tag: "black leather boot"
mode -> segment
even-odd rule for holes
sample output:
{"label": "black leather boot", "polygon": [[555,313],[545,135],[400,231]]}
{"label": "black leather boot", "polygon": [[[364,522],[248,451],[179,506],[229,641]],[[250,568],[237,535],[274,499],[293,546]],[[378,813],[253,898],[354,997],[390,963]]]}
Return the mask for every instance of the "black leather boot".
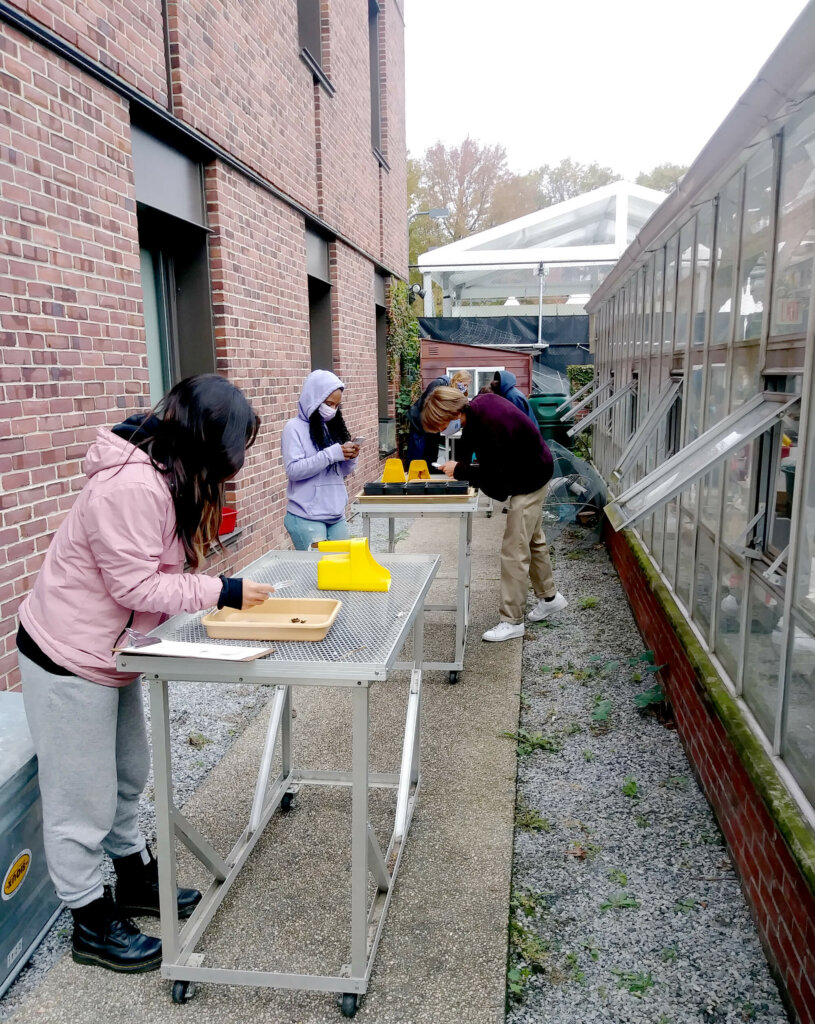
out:
{"label": "black leather boot", "polygon": [[[159,916],[158,866],[148,846],[149,864],[144,864],[140,853],[113,860],[117,877],[116,898],[117,905],[122,914],[133,916],[151,915]],[[178,916],[185,919],[190,916],[201,899],[201,894],[198,890],[178,887],[177,892]]]}
{"label": "black leather boot", "polygon": [[72,956],[75,962],[85,965],[97,965],[114,971],[133,973],[152,971],[160,967],[162,956],[161,940],[142,933],[115,905],[110,889],[106,887],[104,896],[87,905],[71,911],[74,921]]}

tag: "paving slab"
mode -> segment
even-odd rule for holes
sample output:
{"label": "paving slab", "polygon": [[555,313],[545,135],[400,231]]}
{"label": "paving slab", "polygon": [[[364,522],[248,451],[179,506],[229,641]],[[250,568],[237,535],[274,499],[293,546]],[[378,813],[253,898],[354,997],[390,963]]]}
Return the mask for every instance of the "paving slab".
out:
{"label": "paving slab", "polygon": [[[521,671],[521,643],[483,644],[479,634],[495,622],[498,597],[498,556],[503,519],[476,518],[470,641],[460,682],[451,687],[444,672],[427,673],[423,695],[422,786],[370,984],[356,1017],[363,1024],[494,1024],[503,1020],[508,909],[512,858],[516,760],[514,745],[500,735],[517,727]],[[273,819],[199,947],[210,963],[255,969],[335,972],[348,957],[350,865],[350,792],[309,786],[288,815]],[[185,1017],[200,1024],[260,1021],[278,1024],[334,1024],[342,1019],[333,995],[202,985],[186,1007],[170,1003],[170,984],[156,974],[128,977],[78,966],[65,956],[11,1019],[17,1024],[47,1021],[51,1024],[177,1024]],[[269,710],[251,724],[185,807],[190,819],[225,853],[246,822]],[[344,690],[298,688],[293,693],[295,761],[311,767],[350,768],[350,703]],[[371,690],[371,769],[398,769],[409,675],[399,673]],[[400,541],[397,551],[440,551],[445,557],[433,598],[453,593],[458,524],[427,519]],[[446,660],[452,647],[452,614],[430,613],[425,633],[427,658]],[[372,791],[371,824],[383,841],[390,831],[395,800],[391,791]],[[207,881],[183,849],[179,871],[185,883]],[[144,920],[142,926],[156,932],[156,921]]]}

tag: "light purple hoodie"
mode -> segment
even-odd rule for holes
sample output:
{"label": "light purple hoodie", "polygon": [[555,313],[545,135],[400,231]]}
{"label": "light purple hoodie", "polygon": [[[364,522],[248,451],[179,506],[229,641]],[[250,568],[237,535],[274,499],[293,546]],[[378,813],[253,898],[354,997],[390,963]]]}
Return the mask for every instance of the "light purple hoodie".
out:
{"label": "light purple hoodie", "polygon": [[298,404],[298,415],[286,423],[282,435],[282,455],[288,482],[287,488],[288,512],[302,518],[332,524],[343,518],[348,500],[344,480],[356,467],[356,460],[345,460],[339,442],[318,450],[310,436],[309,418],[333,391],[344,388],[343,382],[332,372],[325,370],[315,370],[306,378]]}

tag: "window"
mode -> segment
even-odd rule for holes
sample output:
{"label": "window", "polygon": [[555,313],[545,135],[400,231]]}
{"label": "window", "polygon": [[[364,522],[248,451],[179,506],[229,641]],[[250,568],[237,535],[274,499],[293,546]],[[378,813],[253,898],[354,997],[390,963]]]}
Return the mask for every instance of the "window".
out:
{"label": "window", "polygon": [[775,424],[798,399],[767,393],[757,396],[667,461],[663,463],[605,508],[614,530],[625,529],[663,506],[681,491],[731,454],[739,451]]}
{"label": "window", "polygon": [[815,240],[815,157],[813,147],[815,140],[815,102],[810,99],[796,117],[790,119],[784,129],[782,155],[775,271],[774,276],[771,336],[803,335],[807,322]]}
{"label": "window", "polygon": [[618,463],[611,475],[619,482],[635,461],[657,428],[667,415],[669,410],[675,405],[677,396],[682,386],[682,379],[676,378],[669,381],[660,391],[654,404],[638,429],[631,438]]}
{"label": "window", "polygon": [[215,371],[215,358],[208,248],[201,163],[134,124],[130,127],[137,208],[141,277],[151,404],[155,404],[177,381],[191,375]]}
{"label": "window", "polygon": [[[574,418],[574,416],[588,406],[594,399],[598,397],[612,386],[613,382],[613,378],[609,378],[605,383],[596,387],[578,403],[571,406],[562,416],[563,420]],[[577,396],[572,396],[572,401]],[[592,382],[593,387],[596,382]]]}
{"label": "window", "polygon": [[555,410],[558,415],[564,412],[573,403],[579,401],[591,391],[595,388],[595,383],[593,379],[572,394]]}
{"label": "window", "polygon": [[389,366],[387,346],[387,319],[385,279],[380,273],[374,273],[377,386],[379,427],[378,438],[378,446],[380,453],[392,453],[396,448],[396,424],[395,417],[391,415],[389,380]]}
{"label": "window", "polygon": [[321,6],[321,0],[297,0],[298,30],[298,39],[300,47],[300,56],[312,72],[315,81],[322,85],[332,96],[335,91],[326,73],[324,65],[323,43],[323,22]]}
{"label": "window", "polygon": [[314,277],[308,276],[309,328],[311,359],[312,370],[319,369],[334,370],[333,337],[333,328],[331,304],[331,288],[329,284]]}
{"label": "window", "polygon": [[381,12],[378,0],[368,0],[369,22],[370,93],[371,103],[371,133],[372,147],[380,162],[384,162],[383,153],[382,114],[382,75],[380,59],[380,26]]}
{"label": "window", "polygon": [[188,376],[215,371],[214,337],[211,308],[211,292],[206,231],[155,211],[138,206],[141,275],[151,404],[155,404],[175,383]]}
{"label": "window", "polygon": [[471,380],[471,384],[469,390],[469,397],[473,397],[478,394],[481,388],[490,385],[496,372],[500,372],[505,370],[505,366],[496,366],[492,367],[454,367],[445,369],[445,374],[450,377],[457,372],[465,372],[470,374]]}
{"label": "window", "polygon": [[610,410],[625,396],[630,392],[637,387],[637,380],[633,379],[628,381],[625,385],[599,405],[591,412],[583,418],[573,427],[567,432],[569,437],[577,436],[582,433],[593,423],[606,412]]}

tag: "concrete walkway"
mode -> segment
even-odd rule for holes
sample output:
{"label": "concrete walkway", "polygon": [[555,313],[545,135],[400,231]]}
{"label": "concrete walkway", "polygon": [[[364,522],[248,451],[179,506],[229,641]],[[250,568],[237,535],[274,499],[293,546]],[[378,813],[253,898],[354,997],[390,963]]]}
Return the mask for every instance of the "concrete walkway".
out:
{"label": "concrete walkway", "polygon": [[[503,1020],[509,895],[512,857],[516,762],[514,745],[499,735],[517,728],[521,672],[521,644],[484,645],[479,635],[496,621],[501,515],[475,523],[471,634],[462,681],[451,687],[442,672],[427,675],[423,709],[423,784],[369,990],[355,1018],[362,1024],[495,1024]],[[309,788],[289,816],[274,819],[199,948],[222,966],[334,972],[347,960],[350,796],[345,790]],[[11,1019],[17,1024],[157,1024],[185,1019],[201,1024],[263,1022],[267,1024],[335,1024],[342,1019],[333,996],[202,985],[187,1007],[170,1003],[170,983],[153,974],[130,978],[76,965],[66,956],[50,971],[42,985]],[[267,719],[266,711],[244,733],[186,806],[187,814],[223,853],[230,848],[246,821]],[[342,691],[297,689],[294,694],[295,758],[313,767],[350,768],[350,713]],[[405,675],[372,688],[371,767],[375,770],[398,768],[406,698]],[[419,521],[397,550],[441,552],[445,558],[431,598],[452,600],[457,527],[438,520]],[[431,613],[426,620],[427,657],[446,660],[453,645],[449,614]],[[382,841],[387,836],[394,803],[392,794],[375,790],[371,800],[372,821]],[[180,876],[187,884],[206,881],[182,855]]]}

